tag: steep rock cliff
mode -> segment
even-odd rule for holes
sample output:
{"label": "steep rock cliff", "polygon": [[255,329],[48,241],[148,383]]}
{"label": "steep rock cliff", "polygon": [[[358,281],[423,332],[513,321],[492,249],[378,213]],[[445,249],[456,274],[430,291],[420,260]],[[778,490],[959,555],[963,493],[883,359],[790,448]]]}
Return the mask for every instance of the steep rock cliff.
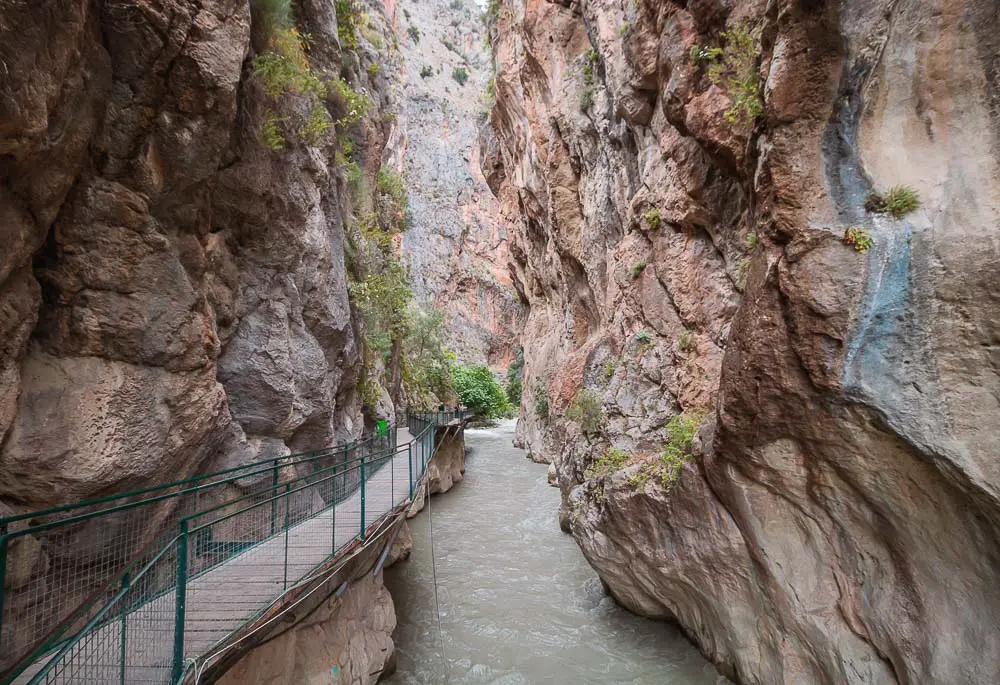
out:
{"label": "steep rock cliff", "polygon": [[[523,337],[526,367],[519,437],[535,455],[553,461],[564,498],[564,522],[617,599],[638,613],[675,620],[722,669],[744,683],[992,683],[1000,680],[1000,472],[996,458],[998,293],[996,229],[1000,224],[1000,6],[987,0],[648,2],[503,0],[493,22],[497,101],[481,139],[484,172],[511,223],[510,252],[515,285],[529,306]],[[900,217],[865,210],[868,192],[899,184],[916,189],[922,206]],[[698,425],[693,459],[670,470],[660,456],[686,425]],[[844,243],[849,227],[874,241],[866,252]]]}
{"label": "steep rock cliff", "polygon": [[[141,2],[58,0],[43,4],[14,1],[0,10],[0,58],[3,62],[0,144],[4,160],[1,205],[4,249],[0,266],[0,304],[3,346],[0,350],[0,498],[27,508],[70,501],[325,444],[357,435],[361,428],[356,392],[359,356],[344,267],[344,229],[352,204],[333,159],[338,137],[332,128],[309,143],[294,136],[294,125],[310,101],[300,92],[266,95],[264,79],[254,76],[254,60],[267,46],[266,23],[245,0],[145,0]],[[349,131],[363,143],[372,175],[393,132],[392,118],[378,116],[394,107],[386,78],[364,67],[392,58],[363,38],[353,51],[341,51],[332,4],[309,1],[295,3],[296,28],[311,37],[310,67],[325,80],[341,76],[374,101],[372,115]],[[288,140],[270,147],[261,139],[269,121],[290,122]],[[327,122],[343,115],[344,104],[331,92],[322,104]],[[373,31],[383,22],[373,9]]]}
{"label": "steep rock cliff", "polygon": [[[346,230],[358,205],[375,201],[349,191],[341,156],[348,138],[371,190],[380,164],[400,141],[392,87],[400,68],[382,6],[345,3],[352,16],[339,16],[327,0],[288,3],[239,0],[19,0],[0,5],[0,414],[0,515],[86,499],[332,444],[361,434],[359,322],[349,302],[345,261]],[[58,606],[75,606],[106,580],[99,571],[118,568],[152,540],[160,514],[122,519],[74,539],[56,535],[16,541],[10,551],[3,644],[26,648],[46,626],[26,619],[52,604],[46,574],[79,573],[78,581],[58,592]],[[284,56],[283,73],[265,74],[265,54]],[[267,12],[283,5],[292,8],[285,32]],[[361,117],[352,112],[351,96],[371,102]],[[348,19],[356,26],[350,45],[340,43]],[[8,649],[0,665],[19,655]]]}
{"label": "steep rock cliff", "polygon": [[476,142],[478,125],[491,101],[492,71],[478,4],[430,0],[404,3],[397,19],[404,65],[402,109],[407,121],[403,161],[410,194],[410,222],[403,238],[403,250],[409,263],[416,300],[445,312],[448,347],[466,364],[485,364],[502,371],[514,358],[516,321],[518,306],[507,268],[507,234],[497,204],[482,175]]}

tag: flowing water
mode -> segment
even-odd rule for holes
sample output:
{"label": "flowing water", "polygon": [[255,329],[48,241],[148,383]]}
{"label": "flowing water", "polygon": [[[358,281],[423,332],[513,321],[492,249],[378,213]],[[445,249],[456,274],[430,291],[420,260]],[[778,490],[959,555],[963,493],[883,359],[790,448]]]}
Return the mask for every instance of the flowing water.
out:
{"label": "flowing water", "polygon": [[561,532],[557,524],[559,491],[546,485],[547,467],[525,460],[523,451],[512,447],[513,421],[492,429],[466,431],[467,469],[465,480],[449,492],[432,498],[428,509],[410,522],[415,543],[411,559],[385,571],[385,582],[395,601],[399,623],[395,635],[399,668],[386,682],[396,685],[539,685],[543,684],[716,685],[728,683],[673,626],[636,617],[617,606],[603,591],[599,578],[586,562],[572,537]]}

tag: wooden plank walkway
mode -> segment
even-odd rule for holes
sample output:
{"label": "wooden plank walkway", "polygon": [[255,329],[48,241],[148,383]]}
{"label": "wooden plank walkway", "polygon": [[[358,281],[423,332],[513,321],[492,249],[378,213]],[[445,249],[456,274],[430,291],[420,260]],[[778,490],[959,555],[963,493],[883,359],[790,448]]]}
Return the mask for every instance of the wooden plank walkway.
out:
{"label": "wooden plank walkway", "polygon": [[[310,516],[281,530],[214,567],[189,579],[186,585],[184,659],[203,659],[224,639],[268,607],[288,589],[362,533],[362,493],[361,488],[332,507],[324,504],[317,487],[291,493],[288,516],[298,518],[304,509]],[[173,655],[176,591],[172,590],[118,619],[90,632],[71,649],[41,682],[106,685],[170,683]],[[405,447],[413,438],[402,425],[397,432],[397,452],[373,473],[365,473],[364,506],[366,529],[409,497],[411,470],[409,452]],[[48,660],[42,660],[20,675],[15,684],[28,683]],[[412,474],[415,479],[422,475],[420,456],[414,443]],[[260,508],[260,520],[250,522],[250,527],[260,529],[264,517],[271,518],[270,504]],[[124,669],[119,661],[123,650],[127,658]],[[245,521],[231,528],[236,530],[249,527]],[[190,546],[196,545],[197,535],[190,535]],[[283,505],[279,516],[286,516]]]}

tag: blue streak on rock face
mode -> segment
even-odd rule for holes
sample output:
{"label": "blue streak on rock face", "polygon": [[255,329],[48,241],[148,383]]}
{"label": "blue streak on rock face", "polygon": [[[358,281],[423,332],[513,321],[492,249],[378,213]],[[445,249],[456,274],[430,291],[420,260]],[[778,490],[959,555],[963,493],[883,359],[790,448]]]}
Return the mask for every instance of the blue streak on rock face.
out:
{"label": "blue streak on rock face", "polygon": [[891,397],[884,394],[902,390],[901,380],[894,372],[898,369],[889,360],[906,355],[899,345],[905,337],[907,307],[910,294],[911,240],[912,231],[907,223],[896,228],[880,233],[868,257],[869,271],[856,327],[848,340],[842,379],[845,391],[854,399],[869,397],[891,401]]}

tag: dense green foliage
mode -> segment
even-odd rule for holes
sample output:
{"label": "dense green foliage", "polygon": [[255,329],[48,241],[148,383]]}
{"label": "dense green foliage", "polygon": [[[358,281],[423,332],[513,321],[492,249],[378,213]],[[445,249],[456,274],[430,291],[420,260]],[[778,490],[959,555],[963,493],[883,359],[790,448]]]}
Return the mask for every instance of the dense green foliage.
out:
{"label": "dense green foliage", "polygon": [[463,366],[455,366],[452,371],[452,376],[455,390],[461,403],[474,413],[488,419],[493,419],[507,417],[513,415],[513,409],[504,391],[496,380],[488,367],[481,365],[467,367]]}
{"label": "dense green foliage", "polygon": [[441,402],[451,402],[455,394],[451,371],[456,357],[444,345],[444,313],[439,310],[411,305],[406,317],[406,332],[404,342],[404,383],[407,396],[412,406],[428,409]]}
{"label": "dense green foliage", "polygon": [[468,71],[463,67],[454,67],[452,74],[452,78],[461,85],[465,84],[469,77]]}
{"label": "dense green foliage", "polygon": [[407,33],[416,45],[420,40],[420,32],[418,26],[412,25],[407,29]]}
{"label": "dense green foliage", "polygon": [[919,197],[917,191],[909,186],[901,185],[891,187],[883,196],[886,210],[898,219],[916,210],[920,205]]}

